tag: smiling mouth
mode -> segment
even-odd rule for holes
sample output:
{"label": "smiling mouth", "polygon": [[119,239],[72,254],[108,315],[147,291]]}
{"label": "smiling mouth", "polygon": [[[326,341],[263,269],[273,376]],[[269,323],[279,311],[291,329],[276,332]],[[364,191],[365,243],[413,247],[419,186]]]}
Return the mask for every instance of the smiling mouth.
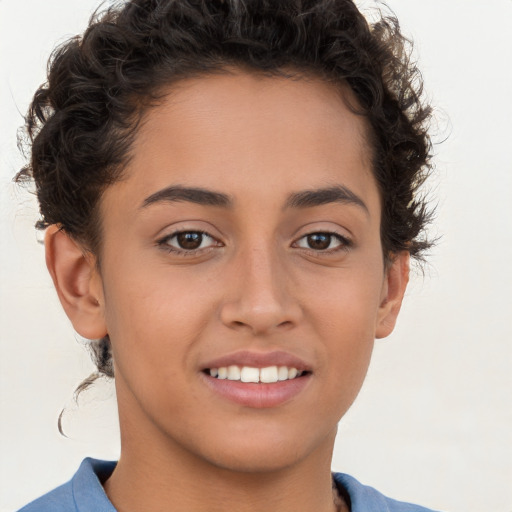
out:
{"label": "smiling mouth", "polygon": [[305,371],[299,371],[296,367],[280,366],[270,366],[261,368],[246,366],[231,365],[223,367],[205,369],[204,372],[211,377],[221,380],[237,381],[245,383],[267,383],[269,384],[297,379],[311,372]]}

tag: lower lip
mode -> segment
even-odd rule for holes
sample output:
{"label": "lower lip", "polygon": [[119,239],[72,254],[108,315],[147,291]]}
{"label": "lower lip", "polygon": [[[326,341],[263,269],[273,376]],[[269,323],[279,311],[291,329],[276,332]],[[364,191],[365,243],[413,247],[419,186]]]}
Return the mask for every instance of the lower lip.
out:
{"label": "lower lip", "polygon": [[272,383],[244,383],[240,381],[233,381],[215,378],[203,373],[203,376],[208,386],[217,394],[239,405],[254,408],[267,408],[278,407],[295,398],[309,384],[311,377],[310,373],[294,379]]}

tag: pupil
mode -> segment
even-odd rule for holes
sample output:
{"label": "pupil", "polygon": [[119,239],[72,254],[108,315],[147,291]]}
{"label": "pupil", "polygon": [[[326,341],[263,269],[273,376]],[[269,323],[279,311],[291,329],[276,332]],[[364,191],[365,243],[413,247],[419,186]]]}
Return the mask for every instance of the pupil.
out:
{"label": "pupil", "polygon": [[184,249],[191,250],[199,248],[202,242],[202,234],[197,232],[187,232],[185,233],[181,233],[177,235],[177,240],[180,247]]}
{"label": "pupil", "polygon": [[328,248],[330,244],[331,240],[331,235],[327,234],[318,233],[316,234],[308,235],[308,239],[307,237],[309,247],[313,249],[324,250]]}

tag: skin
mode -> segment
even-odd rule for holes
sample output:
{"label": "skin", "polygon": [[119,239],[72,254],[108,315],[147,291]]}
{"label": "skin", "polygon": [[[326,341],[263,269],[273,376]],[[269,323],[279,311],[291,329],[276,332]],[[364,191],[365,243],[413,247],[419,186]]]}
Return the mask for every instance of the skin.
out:
{"label": "skin", "polygon": [[[229,74],[190,79],[175,85],[163,103],[148,112],[134,142],[131,161],[122,180],[106,188],[100,207],[103,241],[98,272],[95,258],[56,228],[49,228],[46,239],[47,262],[62,303],[78,334],[93,339],[109,334],[113,348],[122,442],[120,462],[104,488],[119,512],[176,510],[247,511],[335,511],[331,486],[330,465],[337,424],[358,394],[367,370],[375,338],[387,336],[394,326],[408,279],[408,253],[399,253],[385,266],[380,238],[381,201],[371,170],[366,121],[349,110],[339,90],[317,79],[270,78],[235,71]],[[279,407],[255,408],[238,405],[213,392],[204,382],[204,363],[241,349],[262,353],[281,349],[307,362],[311,369],[309,381],[299,394]],[[193,187],[222,193],[231,199],[230,207],[185,201],[155,200],[144,206],[146,199],[170,186]],[[355,196],[312,206],[289,206],[291,194],[341,186]],[[181,254],[175,232],[206,232],[199,249]],[[328,245],[311,247],[311,233],[336,233],[320,239]]]}

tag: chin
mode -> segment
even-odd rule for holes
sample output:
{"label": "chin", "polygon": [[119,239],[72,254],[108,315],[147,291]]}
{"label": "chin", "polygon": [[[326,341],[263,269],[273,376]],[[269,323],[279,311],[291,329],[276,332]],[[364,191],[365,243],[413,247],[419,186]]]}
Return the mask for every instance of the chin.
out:
{"label": "chin", "polygon": [[248,447],[236,449],[233,446],[229,449],[221,453],[217,452],[211,456],[210,461],[215,467],[231,472],[252,474],[257,473],[273,473],[285,470],[297,464],[305,456],[297,451],[296,447],[288,446],[281,446],[277,449],[273,446],[262,447],[258,445],[252,445]]}
{"label": "chin", "polygon": [[297,465],[304,460],[314,452],[329,456],[332,452],[337,427],[322,437],[317,430],[316,436],[311,437],[311,430],[308,437],[307,432],[299,432],[292,429],[279,430],[263,429],[256,431],[252,429],[248,429],[243,436],[225,435],[221,439],[213,440],[203,447],[202,457],[217,468],[240,473],[275,473]]}

